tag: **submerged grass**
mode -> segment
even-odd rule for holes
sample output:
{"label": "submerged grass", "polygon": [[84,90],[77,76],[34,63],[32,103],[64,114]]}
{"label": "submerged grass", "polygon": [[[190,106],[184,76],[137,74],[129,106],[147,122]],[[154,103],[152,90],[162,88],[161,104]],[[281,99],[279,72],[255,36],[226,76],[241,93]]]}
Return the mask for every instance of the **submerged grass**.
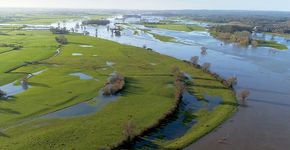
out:
{"label": "submerged grass", "polygon": [[261,47],[269,47],[274,48],[280,50],[287,50],[288,48],[286,45],[278,43],[274,41],[267,41],[261,40],[257,40],[258,42],[258,46]]}

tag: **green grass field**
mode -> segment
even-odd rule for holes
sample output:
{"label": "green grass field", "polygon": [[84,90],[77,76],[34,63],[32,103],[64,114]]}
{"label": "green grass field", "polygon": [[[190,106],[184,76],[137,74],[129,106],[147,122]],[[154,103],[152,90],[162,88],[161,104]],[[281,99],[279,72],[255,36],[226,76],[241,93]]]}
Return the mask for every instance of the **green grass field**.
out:
{"label": "green grass field", "polygon": [[207,30],[203,27],[196,25],[191,25],[175,24],[145,24],[146,27],[156,28],[165,29],[179,31],[191,32],[192,31],[203,31]]}
{"label": "green grass field", "polygon": [[[218,106],[215,110],[210,112],[206,111],[198,114],[198,123],[185,135],[176,140],[159,144],[163,147],[181,148],[204,135],[213,129],[229,116],[235,109],[235,97],[232,91],[224,88],[222,84],[210,76],[186,63],[176,59],[139,48],[119,44],[105,40],[77,35],[67,35],[69,44],[62,47],[59,55],[49,58],[55,54],[57,45],[52,34],[47,31],[11,31],[8,36],[0,36],[1,41],[7,43],[18,43],[24,47],[20,50],[0,54],[0,63],[5,65],[0,65],[0,85],[9,83],[31,73],[46,69],[43,73],[32,77],[28,81],[32,87],[26,91],[15,95],[11,100],[0,100],[0,149],[11,150],[23,149],[36,150],[43,150],[56,149],[60,150],[75,149],[94,149],[107,148],[124,139],[122,126],[130,120],[135,124],[134,130],[136,135],[146,128],[157,123],[159,118],[174,105],[174,88],[167,87],[174,82],[170,71],[176,66],[194,78],[193,84],[188,88],[198,97],[207,94],[214,96],[220,96],[223,100],[224,104]],[[86,116],[60,119],[37,119],[38,116],[82,102],[88,101],[97,96],[99,91],[105,83],[109,74],[116,70],[126,77],[126,86],[118,100],[110,103],[98,112]],[[80,72],[93,76],[94,80],[82,80],[68,74]],[[50,58],[38,64],[24,66],[9,73],[4,73],[8,70],[22,65],[26,62],[40,60]],[[106,65],[106,60],[116,63],[111,67]],[[81,53],[83,56],[72,56],[73,53]],[[17,36],[19,32],[23,32],[26,36]],[[90,45],[94,47],[80,47],[80,45]]]}
{"label": "green grass field", "polygon": [[278,43],[274,41],[266,41],[258,40],[258,46],[261,47],[269,47],[274,48],[280,50],[287,50],[288,48],[286,45]]}

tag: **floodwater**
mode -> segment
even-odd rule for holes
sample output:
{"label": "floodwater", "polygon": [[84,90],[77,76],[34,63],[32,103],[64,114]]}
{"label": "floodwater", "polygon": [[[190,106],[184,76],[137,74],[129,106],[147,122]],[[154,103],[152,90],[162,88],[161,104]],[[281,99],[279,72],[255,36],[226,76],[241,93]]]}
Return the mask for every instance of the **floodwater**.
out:
{"label": "floodwater", "polygon": [[40,118],[59,118],[76,117],[83,116],[87,115],[92,114],[99,111],[105,106],[109,103],[114,101],[117,100],[117,99],[119,95],[115,96],[103,96],[102,91],[101,89],[99,92],[99,96],[91,100],[92,101],[84,102],[80,103],[73,106],[50,113],[43,116]]}
{"label": "floodwater", "polygon": [[80,78],[80,80],[89,80],[93,79],[93,77],[83,73],[79,72],[80,73],[72,73],[68,75],[75,76],[76,76]]}
{"label": "floodwater", "polygon": [[207,95],[203,96],[207,99],[202,100],[198,100],[192,95],[187,91],[185,91],[182,96],[183,96],[180,104],[177,111],[174,115],[174,116],[167,120],[161,124],[161,127],[152,132],[145,136],[141,138],[138,138],[134,144],[129,148],[134,149],[147,149],[158,148],[158,146],[154,144],[154,142],[152,141],[159,140],[164,141],[168,140],[172,140],[177,138],[185,134],[197,121],[195,116],[193,113],[197,112],[202,109],[210,111],[220,104],[221,100],[221,98],[217,97],[212,97]]}
{"label": "floodwater", "polygon": [[[0,89],[5,92],[7,97],[9,97],[23,92],[28,89],[32,87],[32,86],[25,82],[21,81],[20,81],[19,85],[17,82],[19,81],[14,81],[14,82],[4,85],[0,86]],[[36,75],[38,75],[42,73],[47,70],[49,69],[45,69],[34,73],[29,74],[25,77],[28,79]]]}
{"label": "floodwater", "polygon": [[[90,36],[96,36],[124,44],[142,47],[146,45],[147,48],[151,48],[155,51],[182,60],[189,60],[193,56],[199,56],[199,63],[209,62],[212,64],[210,70],[217,73],[226,78],[235,75],[238,79],[238,83],[235,88],[238,92],[243,89],[249,90],[251,94],[248,100],[248,107],[240,107],[237,113],[220,127],[197,142],[189,146],[187,149],[218,150],[245,150],[258,150],[289,149],[290,145],[289,139],[290,131],[290,74],[290,51],[279,51],[272,48],[268,48],[260,47],[256,48],[250,47],[240,47],[233,44],[226,44],[210,36],[208,32],[183,32],[158,29],[149,29],[154,33],[175,37],[179,43],[162,42],[156,39],[151,35],[136,28],[146,29],[140,25],[133,25],[133,27],[126,27],[122,32],[121,36],[117,36],[108,31],[106,26],[88,26],[85,28],[78,28],[76,31],[80,33],[88,32]],[[282,37],[276,36],[258,34],[255,38],[275,40],[290,47],[290,42]],[[69,28],[75,28],[77,21],[60,24]],[[206,56],[200,53],[200,47],[208,47]],[[134,30],[140,31],[140,34],[134,36]],[[57,26],[56,23],[51,26]]]}
{"label": "floodwater", "polygon": [[72,53],[72,56],[82,56],[84,54],[80,53]]}
{"label": "floodwater", "polygon": [[[242,150],[247,149],[252,150],[261,149],[265,150],[276,149],[288,149],[290,146],[289,138],[290,132],[290,85],[290,51],[279,51],[271,48],[257,47],[259,48],[245,47],[240,47],[233,44],[226,44],[210,36],[208,32],[184,32],[156,29],[151,29],[153,33],[175,37],[179,43],[162,42],[156,39],[147,33],[143,32],[137,28],[145,29],[145,27],[140,25],[124,29],[121,36],[116,36],[109,31],[107,31],[107,27],[103,26],[89,26],[85,29],[91,36],[95,36],[97,31],[98,37],[118,42],[124,44],[142,47],[146,45],[147,48],[151,48],[155,51],[182,60],[189,60],[193,56],[199,56],[199,63],[210,62],[212,71],[217,73],[226,78],[235,75],[238,79],[238,83],[236,87],[237,92],[243,89],[249,90],[251,94],[248,100],[248,107],[241,107],[237,113],[228,121],[215,131],[188,147],[188,149],[198,149],[209,150],[213,149],[220,150],[229,149]],[[290,41],[278,36],[273,37],[270,35],[259,35],[258,33],[257,38],[267,39],[272,39],[280,43],[285,44],[290,48]],[[201,55],[200,50],[201,47],[207,47],[207,55]],[[140,34],[134,36],[134,30],[139,30]],[[226,141],[222,144],[219,139],[225,139],[226,136]],[[70,25],[74,26],[76,22],[65,25]],[[78,32],[82,32],[81,28]]]}

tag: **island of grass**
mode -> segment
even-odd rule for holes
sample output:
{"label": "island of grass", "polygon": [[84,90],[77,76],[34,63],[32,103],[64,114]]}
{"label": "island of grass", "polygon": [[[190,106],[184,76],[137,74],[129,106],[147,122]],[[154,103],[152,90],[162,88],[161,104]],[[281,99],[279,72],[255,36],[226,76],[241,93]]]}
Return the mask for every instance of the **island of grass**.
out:
{"label": "island of grass", "polygon": [[256,40],[258,43],[258,45],[256,46],[261,47],[269,47],[280,50],[287,50],[288,48],[286,45],[278,43],[275,41],[270,41],[260,40]]}
{"label": "island of grass", "polygon": [[[168,85],[173,85],[172,68],[178,67],[193,78],[193,82],[189,89],[196,97],[201,97],[205,94],[219,97],[224,101],[212,111],[202,110],[198,112],[193,112],[197,119],[197,123],[183,136],[173,141],[160,143],[159,147],[181,148],[203,136],[215,128],[235,111],[235,96],[233,92],[211,76],[185,62],[136,47],[123,45],[105,40],[75,34],[65,35],[69,43],[60,48],[58,56],[54,54],[58,44],[54,41],[55,36],[47,31],[12,31],[7,37],[0,36],[1,39],[11,42],[22,42],[24,48],[20,51],[0,54],[1,65],[1,86],[22,78],[28,74],[44,70],[44,72],[29,78],[28,82],[31,88],[15,95],[9,99],[0,101],[0,149],[11,150],[19,149],[40,150],[46,150],[55,149],[59,150],[76,149],[107,149],[114,148],[128,138],[123,130],[128,131],[132,137],[137,136],[145,130],[159,123],[160,119],[174,106],[174,88]],[[114,71],[121,72],[127,82],[119,97],[113,102],[109,103],[97,112],[81,116],[58,118],[40,118],[42,115],[72,106],[79,103],[88,101],[88,104],[98,104],[98,99],[91,100],[99,95],[99,91],[107,81],[108,76]],[[92,78],[88,80],[82,80],[78,77],[69,75],[73,73],[84,73]],[[26,33],[25,38],[16,36],[18,32]],[[40,60],[44,60],[37,63],[25,63]],[[79,45],[90,45],[90,47],[83,47]],[[132,124],[130,130],[128,130],[128,124]],[[107,65],[111,62],[115,65]],[[77,53],[83,55],[72,55]]]}
{"label": "island of grass", "polygon": [[[163,42],[176,42],[177,44],[177,42],[174,37],[162,35],[151,32],[151,30],[145,29],[139,29],[142,31],[146,33],[151,34],[154,38],[159,40]],[[140,33],[138,31],[134,31],[134,35],[136,35]]]}
{"label": "island of grass", "polygon": [[252,33],[252,28],[251,26],[243,25],[237,25],[227,24],[225,25],[217,25],[210,28],[210,34],[215,37],[219,39],[227,42],[231,42],[236,43],[241,46],[247,46],[251,45],[254,47],[268,47],[273,48],[279,50],[287,50],[288,48],[286,45],[278,43],[279,42],[274,41],[258,40],[253,38]]}
{"label": "island of grass", "polygon": [[168,30],[183,31],[187,32],[198,31],[204,31],[207,29],[203,27],[198,25],[193,25],[177,24],[143,24],[147,27],[154,28],[166,29]]}

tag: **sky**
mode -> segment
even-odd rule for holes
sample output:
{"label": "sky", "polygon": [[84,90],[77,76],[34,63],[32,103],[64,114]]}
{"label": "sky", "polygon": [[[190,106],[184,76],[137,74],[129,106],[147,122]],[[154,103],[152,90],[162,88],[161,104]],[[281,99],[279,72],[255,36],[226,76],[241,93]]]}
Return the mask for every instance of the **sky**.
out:
{"label": "sky", "polygon": [[286,11],[290,11],[290,0],[0,0],[0,7],[26,7],[33,8],[31,7],[44,8],[72,8],[95,9],[129,9],[152,10],[166,10],[188,9],[195,9],[230,10],[265,10]]}

